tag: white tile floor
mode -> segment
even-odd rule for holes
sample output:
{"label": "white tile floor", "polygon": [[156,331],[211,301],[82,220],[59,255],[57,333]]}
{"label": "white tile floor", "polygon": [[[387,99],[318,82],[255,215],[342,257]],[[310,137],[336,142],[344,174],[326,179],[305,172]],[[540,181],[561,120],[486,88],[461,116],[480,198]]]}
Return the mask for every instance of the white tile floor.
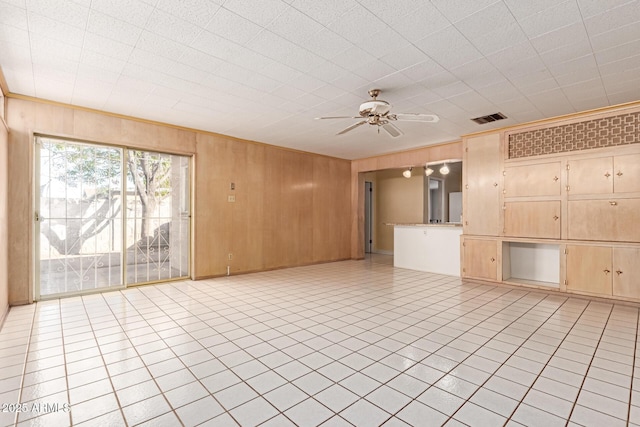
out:
{"label": "white tile floor", "polygon": [[363,261],[348,261],[195,282],[181,282],[46,302],[12,309],[0,333],[0,425],[133,425],[288,426],[428,426],[432,425],[511,426],[595,426],[640,425],[640,392],[635,367],[640,365],[640,353],[636,350],[639,310],[635,307],[527,290],[466,283],[451,277],[392,268],[388,258],[377,257]]}

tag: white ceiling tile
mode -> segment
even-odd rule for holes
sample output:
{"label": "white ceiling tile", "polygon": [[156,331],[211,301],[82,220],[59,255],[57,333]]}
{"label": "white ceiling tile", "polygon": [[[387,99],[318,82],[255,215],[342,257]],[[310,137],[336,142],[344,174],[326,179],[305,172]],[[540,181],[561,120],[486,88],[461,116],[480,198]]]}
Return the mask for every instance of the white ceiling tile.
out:
{"label": "white ceiling tile", "polygon": [[550,65],[568,61],[590,54],[592,51],[591,46],[588,40],[582,40],[570,45],[565,45],[553,50],[544,53],[540,55],[545,64]]}
{"label": "white ceiling tile", "polygon": [[497,68],[504,76],[513,81],[523,78],[526,79],[533,73],[547,72],[547,68],[546,66],[539,57],[529,57],[531,58],[526,58],[521,61],[502,66]]}
{"label": "white ceiling tile", "polygon": [[18,7],[14,5],[0,1],[0,23],[2,27],[7,26],[13,26],[24,30],[28,29],[28,22],[26,9],[22,7]]}
{"label": "white ceiling tile", "polygon": [[[441,14],[431,2],[422,2],[422,4],[411,13],[406,15],[395,22],[393,28],[400,34],[410,42],[414,42],[424,38],[428,35],[444,29],[451,25],[450,21]],[[389,4],[394,4],[390,2]]]}
{"label": "white ceiling tile", "polygon": [[609,31],[593,35],[590,38],[594,51],[599,51],[614,47],[620,44],[623,44],[627,42],[636,40],[640,38],[640,21],[634,23],[614,28]]}
{"label": "white ceiling tile", "polygon": [[438,95],[443,98],[448,98],[467,92],[472,91],[472,89],[464,83],[460,81],[456,81],[456,82],[446,85],[438,87],[431,87],[431,90]]}
{"label": "white ceiling tile", "polygon": [[78,62],[80,59],[81,47],[69,44],[56,40],[38,35],[31,35],[31,53],[35,60],[36,58],[49,57],[51,51],[56,51],[58,58]]}
{"label": "white ceiling tile", "polygon": [[434,92],[430,90],[426,90],[414,90],[414,96],[408,98],[409,101],[419,106],[426,106],[437,101],[442,100],[442,98]]}
{"label": "white ceiling tile", "polygon": [[621,92],[608,94],[608,99],[613,105],[618,104],[631,102],[636,101],[640,98],[640,86],[635,86],[635,88],[628,89]]}
{"label": "white ceiling tile", "polygon": [[154,6],[145,2],[137,0],[100,0],[91,2],[91,9],[101,12],[119,20],[123,21],[138,27],[144,27],[154,9]]}
{"label": "white ceiling tile", "polygon": [[354,73],[370,81],[374,81],[382,78],[388,75],[392,74],[397,71],[391,67],[380,60],[376,60],[354,71]]}
{"label": "white ceiling tile", "polygon": [[399,20],[407,15],[412,14],[424,4],[424,2],[420,0],[398,0],[391,2],[384,0],[368,0],[365,4],[365,6],[369,11],[377,16],[381,20],[391,25],[396,24]]}
{"label": "white ceiling tile", "polygon": [[579,74],[585,70],[592,71],[598,74],[598,65],[593,54],[590,54],[565,62],[552,65],[547,68],[555,78],[565,75],[574,76],[578,77]]}
{"label": "white ceiling tile", "polygon": [[511,0],[504,0],[509,9],[515,18],[519,20],[521,19],[540,12],[546,9],[554,6],[558,4],[558,0],[537,0],[533,1]]}
{"label": "white ceiling tile", "polygon": [[88,58],[83,56],[83,62],[78,66],[77,73],[77,80],[96,80],[105,83],[113,84],[117,81],[125,65],[123,62],[110,59],[106,57],[101,58],[111,60],[110,69],[106,69],[101,67],[99,62],[94,61],[100,57],[95,57]]}
{"label": "white ceiling tile", "polygon": [[328,82],[325,82],[312,76],[301,73],[295,78],[294,78],[288,82],[294,87],[302,90],[306,92],[312,92],[317,89],[324,86]]}
{"label": "white ceiling tile", "polygon": [[203,30],[196,38],[193,42],[189,44],[190,47],[217,58],[224,60],[230,60],[241,50],[242,46],[230,40],[224,38],[216,34]]}
{"label": "white ceiling tile", "polygon": [[[456,22],[454,25],[463,35],[470,39],[474,39],[482,35],[493,31],[498,28],[508,27],[517,23],[507,7],[502,1],[498,1]],[[492,25],[486,25],[489,21]]]}
{"label": "white ceiling tile", "polygon": [[473,44],[484,56],[489,55],[528,41],[527,37],[517,23],[513,23],[508,25],[492,28],[492,31],[487,32],[478,36],[473,39]]}
{"label": "white ceiling tile", "polygon": [[[94,52],[117,60],[126,61],[129,57],[134,48],[132,45],[128,45],[93,33],[86,33],[84,38],[83,51]],[[106,62],[105,66],[109,66]]]}
{"label": "white ceiling tile", "polygon": [[133,46],[135,45],[142,32],[142,28],[133,25],[126,22],[94,10],[91,10],[89,17],[89,25],[88,29],[90,33],[96,34],[113,40]]}
{"label": "white ceiling tile", "polygon": [[376,60],[376,57],[360,48],[352,45],[352,46],[330,58],[331,61],[342,68],[349,71],[353,71],[363,66]]}
{"label": "white ceiling tile", "polygon": [[326,61],[305,72],[306,73],[325,82],[330,82],[340,77],[344,71],[344,69],[337,65],[331,62]]}
{"label": "white ceiling tile", "polygon": [[496,112],[497,107],[480,94],[474,91],[470,91],[446,98],[451,102],[457,105],[469,113],[466,117],[470,119],[471,118]]}
{"label": "white ceiling tile", "polygon": [[384,89],[391,89],[403,87],[411,84],[413,82],[405,75],[399,72],[396,72],[385,76],[372,82],[372,84],[376,87]]}
{"label": "white ceiling tile", "polygon": [[594,16],[585,19],[584,23],[590,36],[606,32],[619,27],[640,21],[640,5],[638,1],[632,1],[623,5]]}
{"label": "white ceiling tile", "polygon": [[427,55],[412,44],[408,44],[401,48],[395,49],[379,59],[398,70],[403,70],[429,60]]}
{"label": "white ceiling tile", "polygon": [[618,45],[609,49],[604,50],[596,52],[595,55],[598,64],[605,64],[622,60],[626,58],[634,56],[640,53],[640,38],[631,42],[623,44]]}
{"label": "white ceiling tile", "polygon": [[423,39],[416,42],[416,46],[445,68],[453,68],[481,58],[482,55],[455,27],[451,26],[430,35]]}
{"label": "white ceiling tile", "polygon": [[35,13],[42,15],[54,20],[64,22],[65,24],[81,28],[86,28],[89,8],[69,1],[63,2],[52,0],[26,0],[27,11],[36,11]]}
{"label": "white ceiling tile", "polygon": [[194,41],[198,35],[202,32],[202,28],[192,23],[178,17],[156,9],[149,18],[145,27],[149,31],[163,36],[167,38],[187,45]]}
{"label": "white ceiling tile", "polygon": [[207,25],[206,29],[211,32],[239,44],[244,44],[259,34],[263,27],[229,10],[224,8],[220,8]]}
{"label": "white ceiling tile", "polygon": [[386,25],[370,12],[361,6],[356,6],[340,16],[327,27],[349,41],[357,45],[367,42],[371,44],[371,34],[377,30],[384,28]]}
{"label": "white ceiling tile", "polygon": [[355,87],[359,87],[363,85],[368,83],[368,80],[355,74],[351,72],[345,72],[336,79],[330,82],[331,84],[344,90],[351,90]]}
{"label": "white ceiling tile", "polygon": [[247,47],[267,57],[277,61],[281,61],[287,57],[292,50],[300,49],[300,47],[278,35],[275,34],[267,30],[263,30],[260,34],[246,44]]}
{"label": "white ceiling tile", "polygon": [[34,95],[39,98],[53,100],[57,102],[67,103],[71,103],[71,95],[73,88],[73,81],[61,81],[54,78],[45,78],[36,76],[34,84],[35,88]]}
{"label": "white ceiling tile", "polygon": [[526,34],[531,38],[533,38],[571,24],[581,21],[580,11],[575,0],[566,0],[552,7],[543,10],[535,14],[519,20],[520,25]]}
{"label": "white ceiling tile", "polygon": [[606,97],[605,89],[600,78],[599,77],[594,79],[564,86],[562,90],[567,98],[571,101],[578,101],[590,99],[597,97]]}
{"label": "white ceiling tile", "polygon": [[434,75],[444,73],[445,69],[430,58],[420,63],[410,67],[402,70],[402,73],[406,75],[410,78],[415,81],[419,81]]}
{"label": "white ceiling tile", "polygon": [[323,28],[310,39],[304,42],[304,46],[306,49],[323,58],[329,59],[335,56],[337,52],[342,52],[353,46],[353,44],[327,28]]}
{"label": "white ceiling tile", "polygon": [[477,92],[484,96],[488,100],[495,104],[499,104],[506,101],[520,98],[522,94],[510,81],[503,81],[498,83],[483,87],[478,89]]}
{"label": "white ceiling tile", "polygon": [[377,58],[380,58],[388,54],[406,47],[410,42],[400,35],[394,30],[388,27],[385,27],[370,35],[370,41],[360,42],[359,46],[373,55]]}
{"label": "white ceiling tile", "polygon": [[263,27],[267,25],[288,8],[290,7],[288,4],[280,0],[262,0],[259,2],[240,0],[226,0],[224,3],[224,8],[228,9],[243,17],[252,21]]}
{"label": "white ceiling tile", "polygon": [[445,16],[452,22],[456,22],[489,6],[498,0],[474,0],[470,1],[468,0],[432,0],[432,2],[438,9]]}
{"label": "white ceiling tile", "polygon": [[29,32],[32,33],[41,35],[70,44],[78,46],[82,46],[82,42],[84,31],[77,27],[72,26],[60,21],[54,20],[38,14],[30,13],[28,14],[29,26]]}
{"label": "white ceiling tile", "polygon": [[486,58],[482,58],[451,69],[451,73],[457,77],[458,79],[463,80],[476,76],[480,74],[492,72],[497,73],[496,69]]}
{"label": "white ceiling tile", "polygon": [[140,35],[136,44],[136,48],[169,58],[176,59],[180,58],[186,49],[185,45],[166,38],[160,35],[144,30]]}
{"label": "white ceiling tile", "polygon": [[556,79],[547,72],[542,72],[531,75],[525,75],[518,79],[513,79],[512,82],[516,88],[522,92],[524,96],[559,89],[559,86]]}
{"label": "white ceiling tile", "polygon": [[349,10],[359,5],[355,0],[324,0],[320,2],[316,0],[295,0],[290,4],[295,8],[316,21],[326,26],[330,24]]}
{"label": "white ceiling tile", "polygon": [[607,64],[599,65],[599,71],[602,76],[607,76],[617,74],[623,71],[632,71],[637,72],[636,69],[640,67],[640,54],[632,56],[619,61],[613,62]]}
{"label": "white ceiling tile", "polygon": [[278,35],[303,47],[308,40],[312,40],[316,34],[326,27],[324,27],[295,8],[289,8],[285,10],[265,27],[269,30]]}
{"label": "white ceiling tile", "polygon": [[220,8],[220,4],[206,0],[158,0],[156,7],[170,14],[201,27],[205,27],[211,20],[216,13]]}
{"label": "white ceiling tile", "polygon": [[609,99],[605,96],[597,97],[581,100],[576,100],[570,99],[570,101],[576,111],[586,111],[601,108],[601,105],[609,103]]}
{"label": "white ceiling tile", "polygon": [[477,90],[491,85],[503,83],[503,82],[507,81],[506,77],[500,72],[496,70],[488,72],[481,73],[465,78],[463,81],[470,87]]}
{"label": "white ceiling tile", "polygon": [[449,71],[445,71],[434,74],[418,81],[423,86],[431,90],[435,88],[441,87],[455,83],[458,79]]}
{"label": "white ceiling tile", "polygon": [[466,115],[467,113],[465,110],[454,104],[448,100],[442,99],[426,104],[427,109],[428,108],[436,114],[442,119],[445,119],[451,117],[456,117],[462,115]]}
{"label": "white ceiling tile", "polygon": [[543,53],[565,46],[573,44],[580,41],[586,41],[588,38],[583,22],[578,22],[549,32],[537,37],[530,39],[531,43],[539,53]]}
{"label": "white ceiling tile", "polygon": [[587,18],[604,13],[610,10],[626,4],[631,3],[630,0],[578,0],[578,4],[580,8],[583,17]]}
{"label": "white ceiling tile", "polygon": [[134,49],[130,56],[128,63],[134,64],[143,67],[153,69],[161,70],[166,73],[167,72],[178,64],[177,62],[168,58],[138,49]]}
{"label": "white ceiling tile", "polygon": [[501,69],[509,66],[514,63],[534,57],[538,57],[538,54],[529,41],[527,41],[509,47],[497,52],[487,55],[487,58],[496,68]]}

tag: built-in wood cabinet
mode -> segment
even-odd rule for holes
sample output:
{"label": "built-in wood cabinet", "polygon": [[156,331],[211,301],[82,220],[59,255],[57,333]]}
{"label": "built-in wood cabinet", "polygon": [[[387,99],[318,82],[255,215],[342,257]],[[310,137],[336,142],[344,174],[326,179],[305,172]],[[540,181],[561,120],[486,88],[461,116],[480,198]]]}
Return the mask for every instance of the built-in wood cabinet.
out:
{"label": "built-in wood cabinet", "polygon": [[598,246],[572,245],[567,245],[566,252],[566,286],[568,291],[575,291],[599,295],[612,295],[612,255],[610,247]]}
{"label": "built-in wood cabinet", "polygon": [[497,280],[498,264],[498,243],[496,240],[478,239],[471,239],[465,238],[462,243],[463,247],[463,257],[464,263],[463,272],[463,276],[480,279]]}
{"label": "built-in wood cabinet", "polygon": [[630,155],[611,156],[568,160],[568,191],[570,195],[586,195],[640,192],[640,154],[628,154]]}
{"label": "built-in wood cabinet", "polygon": [[566,252],[566,270],[567,290],[571,291],[603,296],[612,296],[636,299],[640,299],[640,282],[637,278],[640,273],[640,248],[631,247],[574,245],[567,245]]}
{"label": "built-in wood cabinet", "polygon": [[463,179],[464,183],[463,202],[463,225],[465,234],[492,236],[499,235],[500,200],[501,162],[502,151],[500,134],[489,134],[471,138],[463,139]]}
{"label": "built-in wood cabinet", "polygon": [[545,163],[521,165],[509,165],[504,167],[504,197],[524,197],[547,196],[560,196],[561,192],[561,163],[557,161]]}
{"label": "built-in wood cabinet", "polygon": [[640,242],[640,198],[616,198],[614,199],[604,199],[572,200],[568,201],[568,238],[574,240],[633,242]]}
{"label": "built-in wood cabinet", "polygon": [[561,231],[561,223],[560,219],[561,211],[561,206],[560,201],[525,201],[521,202],[505,202],[504,207],[504,235],[512,237],[547,238],[556,239],[560,239]]}
{"label": "built-in wood cabinet", "polygon": [[632,155],[614,156],[614,167],[613,171],[614,177],[614,193],[629,193],[640,192],[640,154],[630,154]]}

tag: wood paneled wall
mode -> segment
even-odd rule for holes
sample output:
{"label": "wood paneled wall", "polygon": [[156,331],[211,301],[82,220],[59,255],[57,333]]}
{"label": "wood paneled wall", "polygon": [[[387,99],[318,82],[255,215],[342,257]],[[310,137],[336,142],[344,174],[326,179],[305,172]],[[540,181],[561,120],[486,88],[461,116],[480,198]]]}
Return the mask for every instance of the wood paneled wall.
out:
{"label": "wood paneled wall", "polygon": [[[192,277],[201,278],[224,275],[229,265],[232,273],[255,271],[350,258],[350,206],[349,201],[350,161],[293,151],[209,133],[179,128],[28,99],[8,98],[7,119],[9,127],[9,227],[8,242],[12,250],[9,255],[9,301],[12,305],[32,302],[33,276],[32,235],[33,231],[33,134],[37,133],[157,151],[193,155],[193,192]],[[228,202],[228,195],[235,195],[236,203]],[[233,181],[236,190],[229,190]]]}
{"label": "wood paneled wall", "polygon": [[458,141],[449,143],[434,145],[412,150],[367,158],[352,161],[351,166],[351,259],[363,259],[364,253],[364,172],[413,166],[421,168],[425,163],[451,159],[462,159],[462,141]]}
{"label": "wood paneled wall", "polygon": [[0,328],[7,313],[9,292],[8,283],[8,226],[8,162],[8,130],[3,119],[0,117]]}

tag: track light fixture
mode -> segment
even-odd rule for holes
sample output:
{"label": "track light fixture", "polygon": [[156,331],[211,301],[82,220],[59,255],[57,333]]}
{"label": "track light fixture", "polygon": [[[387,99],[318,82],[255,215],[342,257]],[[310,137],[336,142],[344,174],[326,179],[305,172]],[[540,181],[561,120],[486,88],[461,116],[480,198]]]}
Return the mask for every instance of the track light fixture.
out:
{"label": "track light fixture", "polygon": [[404,171],[403,172],[403,176],[406,178],[411,178],[412,174],[412,167],[410,167]]}

